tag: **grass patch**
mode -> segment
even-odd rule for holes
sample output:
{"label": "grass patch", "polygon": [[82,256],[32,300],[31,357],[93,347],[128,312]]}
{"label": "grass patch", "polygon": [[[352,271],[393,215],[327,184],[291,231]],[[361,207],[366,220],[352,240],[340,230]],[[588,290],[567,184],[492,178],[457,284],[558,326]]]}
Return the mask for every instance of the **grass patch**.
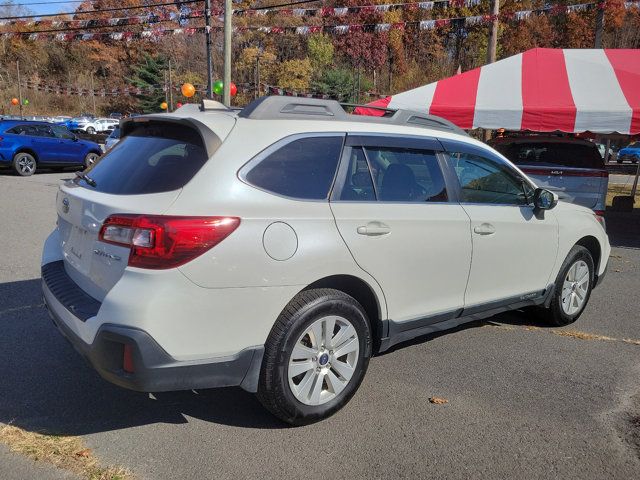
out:
{"label": "grass patch", "polygon": [[33,460],[50,464],[58,468],[70,471],[87,480],[133,480],[133,476],[128,470],[118,466],[102,466],[92,452],[83,443],[81,438],[72,436],[50,435],[27,431],[12,425],[0,426],[0,443],[6,444],[11,451],[22,454]]}
{"label": "grass patch", "polygon": [[584,332],[579,331],[567,330],[551,330],[552,333],[559,336],[574,338],[584,340],[592,340],[611,341],[615,341],[616,339],[612,337]]}
{"label": "grass patch", "polygon": [[[608,188],[606,199],[606,206],[611,208],[612,204],[613,198],[617,196],[630,196],[631,190],[632,185],[612,185],[610,184]],[[638,198],[640,195],[640,187],[636,193],[634,206],[640,207],[640,201]]]}

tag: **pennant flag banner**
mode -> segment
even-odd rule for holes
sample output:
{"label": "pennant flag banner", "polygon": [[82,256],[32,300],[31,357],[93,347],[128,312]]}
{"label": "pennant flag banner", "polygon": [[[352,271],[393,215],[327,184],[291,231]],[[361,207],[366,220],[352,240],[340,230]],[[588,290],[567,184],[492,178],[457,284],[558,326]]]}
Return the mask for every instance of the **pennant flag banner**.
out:
{"label": "pennant flag banner", "polygon": [[187,13],[183,12],[167,12],[158,14],[154,13],[129,17],[101,19],[67,20],[0,20],[0,27],[5,26],[34,27],[43,27],[55,29],[76,29],[106,27],[137,25],[141,24],[146,25],[169,21],[175,21],[181,24],[187,23],[189,19],[204,17],[204,10],[194,10]]}
{"label": "pennant flag banner", "polygon": [[[281,34],[288,33],[302,35],[321,33],[329,35],[345,35],[356,32],[383,33],[393,30],[403,30],[411,28],[421,30],[427,30],[446,27],[455,22],[463,22],[464,26],[471,27],[490,23],[496,18],[491,15],[476,15],[472,16],[374,24],[317,25],[303,26],[237,26],[233,28],[233,33],[239,33],[255,31],[267,34]],[[155,40],[165,36],[178,35],[191,36],[200,33],[205,33],[207,27],[187,27],[185,28],[157,28],[139,31],[97,32],[0,32],[0,36],[7,38],[20,38],[32,40],[85,41],[129,41],[138,39]],[[505,21],[512,21],[519,22],[524,21],[532,15],[559,15],[579,11],[584,11],[599,5],[595,3],[587,3],[577,5],[548,7],[536,10],[521,11],[501,14],[499,18]],[[627,9],[640,8],[640,0],[624,3]],[[220,26],[208,27],[216,31],[222,31],[224,27]],[[434,4],[443,2],[422,2],[414,5]],[[461,4],[477,0],[462,0]],[[450,4],[458,0],[446,0]],[[380,7],[380,5],[370,7]],[[356,7],[361,9],[366,7]]]}

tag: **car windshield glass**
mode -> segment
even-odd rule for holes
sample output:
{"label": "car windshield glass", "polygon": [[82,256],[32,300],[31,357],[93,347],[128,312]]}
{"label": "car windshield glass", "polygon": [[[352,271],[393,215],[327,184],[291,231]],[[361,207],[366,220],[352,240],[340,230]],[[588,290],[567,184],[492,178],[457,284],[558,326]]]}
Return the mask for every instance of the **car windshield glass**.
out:
{"label": "car windshield glass", "polygon": [[95,182],[95,186],[89,185],[82,179],[75,180],[81,185],[97,191],[113,194],[144,194],[164,192],[180,189],[197,173],[207,160],[207,154],[199,134],[191,128],[157,122],[150,122],[135,128],[96,163],[86,174]]}
{"label": "car windshield glass", "polygon": [[581,143],[539,142],[503,144],[496,146],[496,149],[517,165],[552,166],[562,166],[580,168],[600,169],[604,168],[604,162],[595,144],[591,145]]}

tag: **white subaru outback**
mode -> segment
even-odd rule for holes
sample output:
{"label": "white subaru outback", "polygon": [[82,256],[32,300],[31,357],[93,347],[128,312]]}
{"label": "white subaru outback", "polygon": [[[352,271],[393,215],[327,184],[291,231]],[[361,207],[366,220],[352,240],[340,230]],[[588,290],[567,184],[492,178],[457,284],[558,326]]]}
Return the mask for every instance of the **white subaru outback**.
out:
{"label": "white subaru outback", "polygon": [[351,116],[335,101],[265,96],[237,113],[214,102],[184,106],[174,113],[133,118],[121,123],[122,140],[91,168],[60,187],[57,197],[58,226],[43,245],[42,270],[44,298],[56,326],[105,379],[123,387],[148,392],[233,386],[255,393],[266,408],[290,424],[304,424],[326,418],[347,403],[362,382],[371,356],[403,341],[513,309],[532,307],[553,325],[571,324],[583,312],[592,290],[604,276],[611,247],[600,218],[587,208],[558,202],[555,194],[540,188],[505,158],[443,119],[408,111],[387,112],[385,117]]}

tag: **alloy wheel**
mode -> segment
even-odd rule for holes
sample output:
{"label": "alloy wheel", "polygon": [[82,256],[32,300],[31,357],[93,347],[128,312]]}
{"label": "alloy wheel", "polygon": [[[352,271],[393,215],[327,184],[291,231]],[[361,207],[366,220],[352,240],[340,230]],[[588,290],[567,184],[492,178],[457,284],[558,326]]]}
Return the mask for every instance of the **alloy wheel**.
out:
{"label": "alloy wheel", "polygon": [[307,405],[321,405],[333,399],[342,392],[351,380],[357,365],[359,354],[359,339],[356,330],[348,320],[339,316],[331,315],[317,320],[308,327],[296,342],[290,357],[287,374],[290,388],[297,400]]}
{"label": "alloy wheel", "polygon": [[99,157],[100,156],[94,153],[91,153],[87,155],[86,160],[86,166],[89,167],[93,166],[93,165]]}
{"label": "alloy wheel", "polygon": [[22,174],[30,175],[35,171],[36,165],[35,160],[29,155],[24,154],[19,156],[17,160],[17,164],[19,169]]}
{"label": "alloy wheel", "polygon": [[578,260],[570,267],[564,280],[562,288],[561,298],[563,311],[568,315],[573,315],[580,311],[584,304],[588,295],[590,284],[590,273],[588,265],[582,260]]}

